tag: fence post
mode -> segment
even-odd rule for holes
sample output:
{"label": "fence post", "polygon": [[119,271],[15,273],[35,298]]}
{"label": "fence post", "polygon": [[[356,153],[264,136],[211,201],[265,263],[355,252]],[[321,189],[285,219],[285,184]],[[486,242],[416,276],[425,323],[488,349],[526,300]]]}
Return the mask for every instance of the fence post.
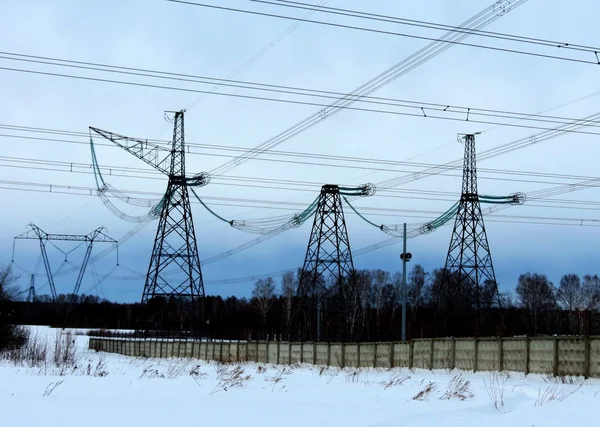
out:
{"label": "fence post", "polygon": [[584,378],[587,379],[590,377],[591,371],[591,342],[590,338],[587,334],[584,339],[585,339],[585,351],[584,372]]}
{"label": "fence post", "polygon": [[502,336],[499,336],[498,339],[498,371],[500,371],[500,372],[504,370],[504,364],[503,345],[503,340]]}
{"label": "fence post", "polygon": [[377,366],[377,356],[378,344],[379,343],[375,342],[373,348],[373,368],[376,368]]}
{"label": "fence post", "polygon": [[430,361],[429,366],[430,364],[430,370],[433,370],[434,360],[434,340],[432,337],[430,345]]}
{"label": "fence post", "polygon": [[317,343],[315,340],[313,343],[313,360],[312,364],[315,365],[317,364]]}
{"label": "fence post", "polygon": [[525,339],[526,341],[526,358],[525,375],[528,375],[529,373],[530,359],[530,339],[527,335]]}
{"label": "fence post", "polygon": [[558,337],[554,337],[554,341],[553,368],[553,376],[558,376],[559,364],[559,341]]}
{"label": "fence post", "polygon": [[451,367],[450,365],[451,370],[454,370],[456,366],[456,341],[455,337],[452,337],[451,340]]}
{"label": "fence post", "polygon": [[390,342],[389,345],[390,345],[389,352],[390,356],[390,360],[389,362],[390,368],[394,368],[394,354],[395,346],[394,342]]}
{"label": "fence post", "polygon": [[291,341],[289,342],[288,343],[288,364],[291,365],[292,363],[292,345]]}
{"label": "fence post", "polygon": [[327,366],[331,366],[331,343],[328,342],[327,345]]}
{"label": "fence post", "polygon": [[341,347],[340,353],[341,355],[340,367],[342,370],[345,366],[345,344],[342,342],[340,343]]}
{"label": "fence post", "polygon": [[478,358],[479,342],[477,336],[474,340],[474,365],[473,363],[474,368],[474,372],[477,372],[478,368]]}
{"label": "fence post", "polygon": [[414,340],[411,339],[409,342],[409,369],[411,369],[413,368],[414,360]]}
{"label": "fence post", "polygon": [[304,363],[304,359],[303,350],[304,345],[302,341],[300,343],[300,362],[301,364]]}
{"label": "fence post", "polygon": [[361,360],[360,351],[361,343],[359,342],[357,342],[357,368],[360,368],[361,364]]}
{"label": "fence post", "polygon": [[280,363],[280,342],[278,341],[276,342],[277,348],[277,365],[281,364]]}

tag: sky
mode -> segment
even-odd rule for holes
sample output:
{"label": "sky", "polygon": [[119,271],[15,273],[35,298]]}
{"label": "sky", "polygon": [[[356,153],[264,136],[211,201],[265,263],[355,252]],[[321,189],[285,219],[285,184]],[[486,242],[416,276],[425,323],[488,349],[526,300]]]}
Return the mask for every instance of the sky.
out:
{"label": "sky", "polygon": [[[428,40],[304,23],[293,28],[294,21],[155,0],[84,2],[72,0],[2,1],[0,51],[1,124],[88,133],[89,125],[132,137],[170,140],[173,128],[163,112],[185,109],[186,142],[213,145],[218,149],[193,148],[185,166],[190,175],[214,169],[231,159],[231,147],[252,149],[321,109],[317,107],[224,96],[219,93],[254,93],[234,88],[221,88],[209,96],[187,91],[162,89],[12,71],[5,68],[61,73],[207,91],[213,86],[80,70],[10,60],[6,53],[32,55],[218,78],[234,77],[239,80],[348,93],[425,46]],[[314,200],[322,184],[358,185],[385,181],[462,158],[464,146],[457,141],[457,134],[481,132],[475,142],[480,152],[541,132],[533,129],[358,111],[344,110],[278,146],[277,150],[326,156],[314,165],[265,161],[269,158],[298,160],[302,158],[260,155],[213,179],[210,184],[197,190],[209,207],[226,219],[251,220],[300,212]],[[380,97],[580,119],[599,112],[600,86],[595,65],[464,46],[454,46],[372,94]],[[13,258],[13,237],[24,232],[30,221],[49,233],[87,234],[103,225],[108,236],[119,239],[136,225],[114,216],[88,188],[95,188],[94,176],[86,170],[59,172],[37,164],[25,166],[22,159],[91,164],[88,137],[53,137],[79,142],[71,143],[21,138],[51,136],[2,128],[1,132],[0,191],[4,200],[0,233],[0,264],[7,264]],[[498,283],[503,291],[513,289],[521,272],[545,272],[556,285],[563,273],[597,274],[598,188],[591,188],[520,206],[484,216]],[[479,193],[497,195],[536,191],[597,176],[598,136],[571,133],[479,162]],[[254,280],[223,284],[220,280],[248,277],[302,266],[312,222],[307,223],[250,248],[202,267],[207,294],[249,296]],[[591,0],[575,0],[568,8],[556,1],[529,0],[485,28],[491,31],[591,46],[599,45],[596,20],[600,4]],[[354,206],[377,224],[423,223],[446,211],[461,195],[460,169],[447,174],[427,177],[391,188],[380,188],[374,196],[356,201]],[[140,300],[157,224],[154,220],[119,248],[119,267],[114,252],[96,261],[83,279],[81,291],[121,301]],[[328,0],[324,5],[456,26],[481,11],[487,2],[430,0],[426,2]],[[140,160],[96,137],[98,163],[108,171],[112,167],[139,168],[135,178],[106,175],[107,182],[124,193],[147,192],[153,200],[165,191],[167,181]],[[257,238],[226,225],[196,203],[192,207],[201,262]],[[408,241],[408,250],[414,255],[410,265],[421,263],[428,271],[444,266],[453,223]],[[14,254],[20,287],[27,289],[30,275],[35,272],[38,293],[48,293],[37,241],[18,240]],[[60,267],[66,251],[73,273],[56,277],[58,292],[70,292],[76,279],[76,268],[84,255],[84,246],[61,242],[47,249],[55,272]],[[310,18],[435,38],[443,34],[439,31],[316,13]],[[356,250],[390,238],[345,209],[351,247]],[[400,243],[354,258],[355,267],[400,270]],[[594,55],[471,37],[465,41],[552,55],[567,55],[593,62]],[[383,172],[365,168],[373,164],[356,162],[333,168],[327,155],[415,162],[421,165],[393,165]],[[240,0],[207,1],[203,3],[301,17],[305,12]],[[312,185],[239,184],[246,179],[309,181]],[[546,177],[491,173],[489,169],[554,174]],[[145,215],[147,209],[114,202],[130,215]],[[93,247],[93,256],[107,247],[100,242]],[[432,191],[444,192],[444,197],[431,197]]]}

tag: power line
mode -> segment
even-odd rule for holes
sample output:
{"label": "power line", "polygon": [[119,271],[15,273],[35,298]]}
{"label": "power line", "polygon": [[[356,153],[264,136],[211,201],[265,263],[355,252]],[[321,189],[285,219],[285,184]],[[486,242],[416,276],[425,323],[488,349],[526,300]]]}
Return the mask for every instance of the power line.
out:
{"label": "power line", "polygon": [[[264,178],[248,176],[217,176],[212,177],[212,184],[230,186],[310,192],[322,187],[322,182],[269,178]],[[0,156],[1,166],[21,169],[25,167],[29,170],[38,170],[56,172],[93,175],[92,164],[84,163],[31,158],[27,158]],[[488,177],[481,175],[480,178],[490,180],[506,182],[514,182],[534,184],[570,184],[562,182],[511,178],[504,175],[513,176],[547,177],[553,179],[586,180],[584,179],[598,180],[598,177],[574,175],[489,169],[479,169],[480,172],[503,175],[500,177]],[[149,179],[163,181],[163,175],[152,169],[146,169],[106,165],[100,167],[102,173],[112,177],[122,177],[147,180]],[[391,187],[377,187],[378,193],[419,194],[456,195],[452,192],[432,191],[417,189],[398,189]],[[462,176],[458,173],[454,174],[439,172],[435,176],[451,177],[458,178]],[[459,167],[447,167],[439,170],[454,170],[458,171]],[[395,172],[414,173],[418,174],[421,172],[394,170]],[[590,185],[591,188],[597,185]]]}
{"label": "power line", "polygon": [[449,31],[496,39],[501,39],[570,50],[579,50],[591,53],[594,53],[600,49],[594,47],[570,43],[530,37],[521,36],[512,34],[488,31],[484,30],[466,30],[459,27],[427,21],[417,20],[353,10],[348,9],[331,7],[288,0],[279,0],[276,2],[264,0],[248,0],[255,3],[261,3],[270,5],[308,10],[343,16],[349,16],[382,22],[390,22],[405,25],[440,30]]}
{"label": "power line", "polygon": [[[348,163],[352,164],[352,169],[359,169],[411,174],[413,178],[417,175],[426,174],[455,177],[462,175],[443,174],[444,171],[462,171],[462,166],[458,160],[444,164],[435,164],[422,162],[400,161],[384,159],[344,156],[303,152],[267,150],[266,153],[274,156],[286,158],[303,158],[343,162],[341,165],[321,162],[304,162],[298,161],[293,163],[317,166],[348,167]],[[89,133],[34,127],[0,124],[0,129],[56,135],[67,135],[87,139],[80,141],[52,138],[42,138],[9,134],[0,134],[0,137],[23,139],[37,141],[67,143],[83,145],[89,145]],[[479,159],[485,159],[516,150],[524,145],[540,143],[561,135],[562,130],[558,129],[543,135],[528,136],[494,148],[480,152]],[[593,179],[596,177],[590,176],[491,168],[477,168],[482,173],[550,178],[557,179]],[[45,159],[24,158],[0,156],[0,158],[9,161],[35,162],[44,163],[71,168],[75,166],[83,168],[90,168],[91,164],[63,161],[52,161]],[[226,147],[221,145],[199,144],[189,143],[188,146],[218,151],[245,153],[249,150],[242,147]],[[101,168],[110,172],[117,170],[155,175],[155,171],[140,168],[124,167],[106,165]],[[405,170],[386,168],[377,168],[365,167],[364,164],[373,164],[424,169],[428,170]],[[197,152],[189,150],[186,154],[235,158],[235,155],[212,154],[203,152]],[[112,144],[102,143],[93,143],[96,146],[119,148]],[[271,162],[286,162],[280,159],[258,159]],[[538,181],[520,180],[514,180],[518,182],[547,183]],[[166,140],[149,140],[149,142],[168,143]],[[227,176],[215,175],[215,179],[227,179]],[[306,181],[300,181],[286,180],[292,183],[306,183]],[[589,117],[600,117],[599,113]],[[430,169],[435,169],[435,173],[431,173]],[[581,123],[590,122],[584,119]],[[314,185],[323,185],[315,182]]]}
{"label": "power line", "polygon": [[[97,196],[98,188],[91,187],[21,181],[0,180],[0,189],[24,191],[30,191],[57,194],[88,196]],[[211,201],[213,205],[232,207],[255,207],[252,205],[263,205],[266,209],[296,211],[306,207],[306,203],[271,200],[214,196],[203,196],[202,199]],[[558,200],[547,199],[532,192],[528,194],[529,202],[538,202],[532,207],[545,208],[561,208],[550,204],[554,202],[561,204],[577,204],[593,206],[598,206],[597,208],[588,210],[600,211],[599,201]],[[373,212],[369,215],[380,216],[396,216],[388,213],[420,213],[430,215],[440,215],[441,211],[411,209],[389,208],[362,206],[361,210]],[[161,197],[162,193],[137,190],[122,190],[130,194],[134,194],[147,197]],[[416,199],[448,202],[455,201],[456,195],[454,198],[422,197]],[[589,185],[589,188],[600,187],[600,179],[598,179],[595,186]],[[402,196],[386,196],[393,198],[411,198]],[[567,206],[566,209],[581,210],[572,206]],[[504,216],[508,218],[527,218],[516,216]],[[576,222],[582,218],[575,218]],[[533,217],[537,220],[542,217]],[[151,200],[147,201],[151,206]]]}
{"label": "power line", "polygon": [[[576,120],[572,118],[472,107],[380,97],[363,96],[353,101],[372,105],[407,109],[408,111],[346,106],[340,108],[373,113],[389,114],[455,121],[467,121],[476,123],[522,128],[547,130],[547,127],[521,124],[510,122],[494,122],[487,118],[524,121],[563,125]],[[112,73],[171,80],[202,84],[214,84],[239,89],[263,91],[295,96],[312,97],[341,101],[348,97],[345,93],[304,88],[216,78],[118,66],[6,52],[0,52],[0,59],[10,60]],[[68,78],[79,79],[171,90],[184,91],[274,102],[326,107],[329,105],[317,102],[248,95],[237,93],[227,93],[194,89],[99,78],[6,67],[0,67],[3,70]],[[590,121],[587,126],[600,128],[600,121]],[[598,133],[579,131],[575,133],[590,133],[598,136]],[[1,55],[12,55],[12,57]]]}
{"label": "power line", "polygon": [[[444,41],[447,43],[489,50],[557,60],[594,65],[599,65],[600,61],[597,56],[592,55],[592,59],[588,60],[567,57],[506,48],[471,43],[451,41]],[[404,33],[360,26],[308,19],[301,20],[305,22],[327,26],[369,32],[386,35],[390,35],[430,41],[438,41],[438,38],[413,34]],[[166,0],[170,2],[208,8],[274,18],[289,20],[299,20],[300,18],[272,13],[263,12],[229,7],[212,5],[184,0]],[[589,48],[583,49],[583,47],[575,50],[584,50],[592,54],[599,52],[600,48]],[[261,2],[272,4],[279,6],[294,7],[289,5],[266,2]],[[469,34],[473,33],[463,30],[462,33]],[[456,30],[449,30],[454,32]]]}

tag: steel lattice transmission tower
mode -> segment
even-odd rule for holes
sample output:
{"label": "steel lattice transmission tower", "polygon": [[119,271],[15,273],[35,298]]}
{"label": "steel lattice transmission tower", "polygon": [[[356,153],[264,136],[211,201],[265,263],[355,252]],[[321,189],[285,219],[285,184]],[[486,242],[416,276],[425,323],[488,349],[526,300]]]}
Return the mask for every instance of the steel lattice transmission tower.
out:
{"label": "steel lattice transmission tower", "polygon": [[334,338],[349,339],[355,332],[356,318],[360,302],[356,277],[343,210],[340,189],[337,185],[323,185],[315,213],[315,217],[302,270],[299,279],[298,296],[300,300],[299,310],[304,314],[304,331],[309,334],[308,338],[319,340],[323,339],[323,320],[326,319],[329,326],[325,338],[330,339]]}
{"label": "steel lattice transmission tower", "polygon": [[466,314],[474,308],[476,312],[476,334],[480,329],[483,305],[488,307],[495,303],[500,304],[498,289],[490,250],[481,209],[477,185],[475,134],[466,134],[461,139],[465,146],[461,197],[459,203],[444,270],[442,274],[441,287],[447,309],[453,310],[462,315]]}
{"label": "steel lattice transmission tower", "polygon": [[[117,250],[117,265],[119,264],[118,251],[118,242],[103,233],[104,227],[100,227],[86,235],[56,234],[47,233],[32,223],[28,224],[29,230],[15,237],[13,241],[13,251],[12,260],[14,263],[16,242],[18,240],[39,240],[41,252],[53,300],[56,305],[58,311],[62,310],[54,278],[55,274],[52,271],[50,260],[47,253],[46,243],[54,241],[60,241],[81,242],[81,244],[86,244],[86,249],[73,290],[71,297],[64,311],[65,319],[67,319],[76,303],[77,298],[91,254],[94,243],[110,243],[114,245]],[[31,275],[30,286],[28,296],[28,300],[35,300],[34,275]],[[65,256],[66,261],[67,252],[61,251]]]}
{"label": "steel lattice transmission tower", "polygon": [[185,156],[184,111],[177,111],[174,116],[174,129],[171,147],[167,148],[144,140],[126,137],[94,128],[89,128],[113,142],[157,169],[168,177],[168,187],[161,203],[159,220],[141,302],[148,308],[147,323],[143,328],[147,333],[149,329],[160,330],[178,330],[182,333],[199,333],[200,317],[205,293],[189,197],[188,187],[196,187],[208,184],[210,177],[205,173],[186,178]]}

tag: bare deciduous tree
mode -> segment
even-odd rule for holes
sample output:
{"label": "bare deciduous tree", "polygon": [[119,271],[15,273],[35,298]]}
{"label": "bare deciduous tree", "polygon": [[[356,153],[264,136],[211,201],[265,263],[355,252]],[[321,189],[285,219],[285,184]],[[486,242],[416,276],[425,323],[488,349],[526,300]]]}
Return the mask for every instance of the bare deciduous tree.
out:
{"label": "bare deciduous tree", "polygon": [[600,277],[597,275],[593,275],[586,274],[583,279],[582,292],[582,304],[583,308],[590,310],[595,310],[600,311]]}
{"label": "bare deciduous tree", "polygon": [[291,324],[292,310],[293,298],[297,288],[298,284],[293,271],[288,271],[282,276],[281,285],[281,293],[283,301],[284,314],[285,318],[287,333],[289,338],[291,331]]}
{"label": "bare deciduous tree", "polygon": [[18,296],[18,290],[15,285],[18,278],[14,273],[11,266],[9,265],[4,267],[0,267],[0,349],[22,346],[26,338],[25,332],[20,328],[14,325],[12,319],[12,314],[9,308],[8,303],[13,300]]}
{"label": "bare deciduous tree", "polygon": [[557,301],[564,310],[572,311],[582,307],[582,289],[580,277],[576,274],[564,274],[561,279],[559,287],[556,296]]}
{"label": "bare deciduous tree", "polygon": [[419,263],[414,266],[409,274],[407,286],[407,297],[408,303],[411,308],[412,318],[416,318],[419,308],[423,306],[427,299],[428,290],[427,289],[427,284],[429,275]]}
{"label": "bare deciduous tree", "polygon": [[539,313],[554,308],[556,303],[553,284],[549,280],[545,274],[535,274],[527,273],[519,276],[516,291],[520,305],[529,310],[532,317],[534,333],[537,333]]}
{"label": "bare deciduous tree", "polygon": [[275,285],[272,277],[268,277],[265,279],[260,279],[256,281],[254,290],[252,292],[253,299],[262,318],[263,330],[264,335],[266,339],[266,328],[268,315],[274,303],[275,291]]}

